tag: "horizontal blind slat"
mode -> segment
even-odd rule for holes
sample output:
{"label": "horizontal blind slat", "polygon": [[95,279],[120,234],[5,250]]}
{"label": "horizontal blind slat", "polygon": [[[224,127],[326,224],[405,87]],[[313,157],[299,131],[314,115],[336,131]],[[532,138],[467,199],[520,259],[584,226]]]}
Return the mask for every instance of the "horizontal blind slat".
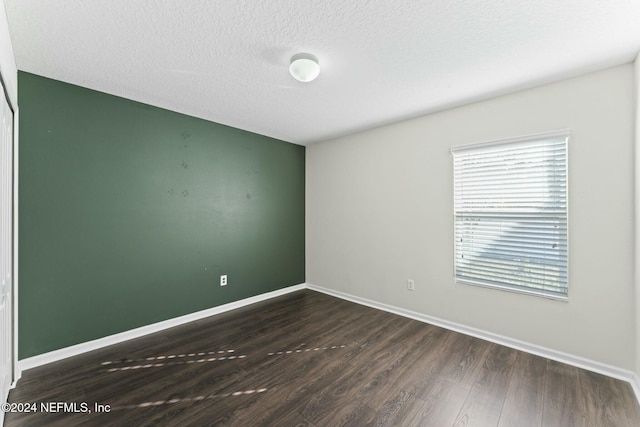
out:
{"label": "horizontal blind slat", "polygon": [[557,137],[513,142],[509,141],[483,146],[452,150],[454,169],[455,265],[456,277],[474,282],[532,289],[556,295],[566,295],[568,282],[567,201],[567,135]]}

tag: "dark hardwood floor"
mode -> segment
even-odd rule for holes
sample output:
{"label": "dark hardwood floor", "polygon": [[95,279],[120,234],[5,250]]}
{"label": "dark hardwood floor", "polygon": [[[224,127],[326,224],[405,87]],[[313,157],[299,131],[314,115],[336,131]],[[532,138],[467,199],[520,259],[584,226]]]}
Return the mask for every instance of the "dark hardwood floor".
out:
{"label": "dark hardwood floor", "polygon": [[[9,397],[10,402],[37,403],[36,413],[6,413],[5,426],[18,426],[308,426],[322,427],[345,426],[488,426],[511,427],[542,426],[640,426],[640,411],[629,384],[624,382],[454,332],[310,291],[305,290],[27,371]],[[54,402],[75,403],[77,412],[87,408],[92,413],[68,412]],[[97,413],[95,405],[109,405],[109,412]],[[43,402],[60,412],[43,412]]]}

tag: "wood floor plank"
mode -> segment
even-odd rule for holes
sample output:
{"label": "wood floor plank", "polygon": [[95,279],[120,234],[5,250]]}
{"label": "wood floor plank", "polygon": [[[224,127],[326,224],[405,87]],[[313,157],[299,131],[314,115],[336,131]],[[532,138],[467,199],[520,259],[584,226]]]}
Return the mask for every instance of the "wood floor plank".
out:
{"label": "wood floor plank", "polygon": [[[632,420],[640,420],[640,406],[635,398],[635,394],[630,384],[626,382],[619,381],[615,381],[614,387],[618,389],[620,400],[618,403],[620,408],[620,412],[624,414],[624,419],[630,426],[634,426]],[[640,425],[640,422],[636,423]]]}
{"label": "wood floor plank", "polygon": [[540,427],[542,423],[544,385],[546,369],[546,359],[522,352],[518,352],[513,371],[508,387],[498,426],[503,427],[510,427],[516,425],[520,427]]}
{"label": "wood floor plank", "polygon": [[380,407],[375,416],[367,425],[379,427],[391,427],[404,425],[409,417],[415,413],[415,408],[420,407],[423,402],[416,398],[415,394],[404,390],[399,390],[398,392],[390,396]]}
{"label": "wood floor plank", "polygon": [[459,334],[451,331],[441,330],[442,333],[435,342],[431,342],[430,345],[422,349],[422,357],[416,361],[413,367],[404,371],[396,382],[396,386],[414,392],[418,398],[425,400],[432,390],[440,381],[444,380],[440,375],[441,373],[450,362],[450,358],[456,356],[454,350],[455,346],[453,345],[459,338]]}
{"label": "wood floor plank", "polygon": [[398,425],[423,426],[452,426],[455,422],[462,407],[470,392],[468,388],[459,385],[448,380],[442,380],[435,383],[420,406],[413,412],[411,417],[406,419],[407,423]]}
{"label": "wood floor plank", "polygon": [[248,425],[246,421],[237,424],[238,427],[250,425],[254,427],[290,426],[293,427],[315,427],[315,425],[307,420],[295,411],[291,410],[292,411],[276,411],[264,414],[253,420],[252,419]]}
{"label": "wood floor plank", "polygon": [[345,401],[338,406],[321,421],[321,424],[316,425],[321,426],[352,427],[362,427],[368,425],[375,415],[375,412],[371,408],[359,401]]}
{"label": "wood floor plank", "polygon": [[602,426],[630,427],[624,415],[623,401],[618,389],[614,384],[614,380],[603,375],[579,369],[578,374],[579,385],[583,401],[581,405],[586,412],[585,417],[592,424],[596,424]]}
{"label": "wood floor plank", "polygon": [[305,403],[301,407],[300,412],[305,418],[317,424],[330,415],[338,407],[344,402],[355,400],[351,397],[360,386],[365,383],[369,374],[366,368],[349,364],[346,368],[341,370],[330,383],[326,383],[324,387],[316,390],[313,394],[304,399]]}
{"label": "wood floor plank", "polygon": [[446,379],[453,381],[462,386],[470,388],[474,385],[482,367],[491,350],[495,348],[494,344],[481,340],[477,338],[460,334],[455,334],[456,339],[452,342],[446,364],[445,364],[440,372],[440,376]]}
{"label": "wood floor plank", "polygon": [[481,427],[498,425],[514,364],[518,351],[492,344],[493,348],[489,353],[484,363],[482,370],[465,401],[459,414],[454,424],[455,427],[469,427],[476,426]]}
{"label": "wood floor plank", "polygon": [[[323,354],[318,354],[313,357],[315,366],[306,372],[310,374],[286,384],[274,384],[270,387],[275,389],[277,393],[266,393],[267,398],[263,399],[263,395],[241,396],[236,405],[236,416],[241,419],[253,419],[260,411],[268,410],[275,405],[282,405],[295,406],[306,405],[314,397],[354,367],[342,359],[328,357]],[[288,367],[281,365],[279,369],[289,371]],[[295,372],[295,368],[290,370]]]}
{"label": "wood floor plank", "polygon": [[5,426],[151,426],[200,425],[244,427],[259,426],[298,426],[302,427],[351,426],[519,426],[640,426],[640,410],[629,384],[447,330],[312,291],[304,290],[74,357],[24,372],[16,388],[10,391],[9,402],[72,402],[111,405],[107,413],[6,413]]}
{"label": "wood floor plank", "polygon": [[399,390],[413,395],[417,394],[415,388],[404,388],[399,382],[403,374],[407,372],[413,372],[420,367],[420,362],[424,357],[424,349],[428,348],[429,344],[434,342],[437,338],[434,337],[432,328],[421,328],[415,330],[415,333],[406,337],[407,341],[406,345],[399,346],[394,353],[395,357],[384,362],[380,369],[371,375],[367,383],[357,390],[354,398],[363,400],[370,406],[376,408],[382,407],[389,401],[390,397],[385,394],[377,392],[382,385],[394,390]]}
{"label": "wood floor plank", "polygon": [[584,417],[584,408],[578,407],[584,402],[581,398],[581,393],[578,376],[579,369],[555,361],[547,360],[546,376],[544,390],[544,410],[542,420],[542,427],[549,427],[564,426],[568,427],[581,426],[586,427],[590,425],[588,420]]}

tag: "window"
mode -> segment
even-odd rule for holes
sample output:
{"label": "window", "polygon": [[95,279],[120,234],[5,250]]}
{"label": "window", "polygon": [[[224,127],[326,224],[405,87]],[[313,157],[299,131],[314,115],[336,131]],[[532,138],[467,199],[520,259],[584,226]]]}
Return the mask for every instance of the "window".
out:
{"label": "window", "polygon": [[566,299],[568,294],[567,199],[567,151],[569,131],[561,131],[519,138],[452,147],[454,172],[455,258],[455,276],[456,282],[494,287],[562,299]]}

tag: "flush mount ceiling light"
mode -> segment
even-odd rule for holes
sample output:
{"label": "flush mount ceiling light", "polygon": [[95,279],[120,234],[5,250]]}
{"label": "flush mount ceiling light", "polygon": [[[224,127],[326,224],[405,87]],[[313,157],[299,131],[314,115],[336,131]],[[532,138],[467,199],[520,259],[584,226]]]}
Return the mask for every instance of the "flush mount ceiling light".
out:
{"label": "flush mount ceiling light", "polygon": [[289,70],[290,74],[297,80],[301,82],[309,82],[315,79],[319,75],[320,71],[318,60],[315,56],[305,53],[300,53],[292,56]]}

